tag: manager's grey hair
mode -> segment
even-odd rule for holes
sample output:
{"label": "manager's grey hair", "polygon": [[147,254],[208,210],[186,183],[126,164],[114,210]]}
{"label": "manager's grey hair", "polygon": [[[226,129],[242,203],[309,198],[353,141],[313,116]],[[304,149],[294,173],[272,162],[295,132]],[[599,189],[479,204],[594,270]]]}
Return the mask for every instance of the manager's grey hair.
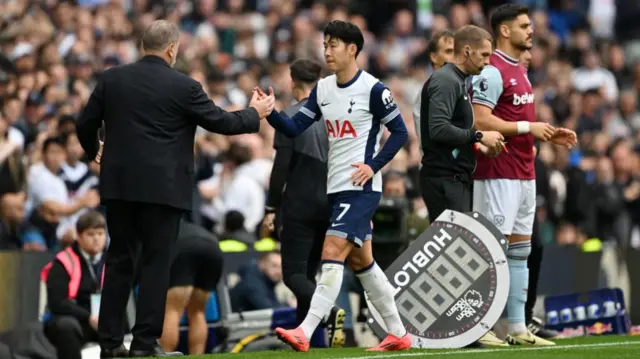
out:
{"label": "manager's grey hair", "polygon": [[147,52],[156,52],[165,50],[169,45],[178,43],[180,34],[177,26],[176,25],[165,20],[158,20],[151,23],[145,30],[141,40],[142,49]]}

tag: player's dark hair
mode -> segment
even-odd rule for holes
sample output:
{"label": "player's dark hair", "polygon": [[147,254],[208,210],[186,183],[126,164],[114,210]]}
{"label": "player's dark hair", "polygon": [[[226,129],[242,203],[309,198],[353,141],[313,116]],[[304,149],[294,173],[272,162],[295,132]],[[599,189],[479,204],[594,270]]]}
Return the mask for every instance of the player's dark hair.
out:
{"label": "player's dark hair", "polygon": [[65,140],[62,138],[57,136],[55,137],[50,137],[45,140],[42,146],[42,153],[46,153],[50,146],[54,145],[58,145],[62,147],[63,149],[66,147]]}
{"label": "player's dark hair", "polygon": [[299,85],[297,84],[313,85],[320,79],[322,70],[322,66],[316,62],[311,60],[305,59],[300,59],[293,62],[290,66],[290,73],[294,84]]}
{"label": "player's dark hair", "polygon": [[100,212],[96,211],[88,211],[79,217],[76,223],[76,230],[79,235],[86,231],[90,229],[106,229],[106,222],[104,216]]}
{"label": "player's dark hair", "polygon": [[329,39],[336,39],[340,40],[346,44],[355,44],[357,48],[356,57],[357,57],[363,48],[364,44],[364,37],[362,32],[356,25],[352,23],[339,20],[335,20],[330,22],[325,26],[324,31],[324,37],[329,36]]}
{"label": "player's dark hair", "polygon": [[447,39],[454,39],[455,35],[452,31],[448,30],[441,30],[443,31],[436,32],[432,37],[428,45],[427,49],[427,53],[429,56],[438,52],[440,40],[444,38]]}
{"label": "player's dark hair", "polygon": [[506,22],[515,20],[518,16],[523,15],[528,15],[529,11],[528,7],[524,5],[509,3],[497,7],[491,12],[490,19],[491,28],[495,36],[499,36],[499,27]]}
{"label": "player's dark hair", "polygon": [[477,26],[473,25],[466,25],[461,28],[455,32],[454,39],[454,54],[460,54],[465,47],[465,46],[476,47],[480,45],[483,41],[487,40],[493,43],[493,37],[485,30]]}

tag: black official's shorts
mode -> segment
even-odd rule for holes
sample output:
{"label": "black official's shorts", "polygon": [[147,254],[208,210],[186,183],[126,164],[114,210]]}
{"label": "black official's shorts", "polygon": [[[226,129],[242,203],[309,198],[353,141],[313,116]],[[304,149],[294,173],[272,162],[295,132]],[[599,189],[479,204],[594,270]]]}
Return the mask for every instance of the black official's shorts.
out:
{"label": "black official's shorts", "polygon": [[446,177],[429,177],[421,176],[420,181],[421,192],[429,213],[429,218],[431,223],[435,221],[439,215],[447,209],[462,212],[470,212],[472,207],[471,187],[470,183],[454,176]]}
{"label": "black official's shorts", "polygon": [[170,277],[170,288],[182,286],[190,286],[207,291],[214,290],[222,274],[223,268],[223,258],[217,242],[205,238],[187,237],[179,240],[176,246],[177,252],[172,263]]}

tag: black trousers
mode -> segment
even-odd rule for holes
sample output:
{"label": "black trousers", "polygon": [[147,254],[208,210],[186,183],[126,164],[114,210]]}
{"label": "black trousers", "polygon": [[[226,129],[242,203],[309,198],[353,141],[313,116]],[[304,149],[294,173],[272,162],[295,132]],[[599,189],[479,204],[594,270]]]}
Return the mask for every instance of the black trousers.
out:
{"label": "black trousers", "polygon": [[329,223],[325,220],[299,220],[283,215],[281,221],[282,229],[280,233],[283,279],[288,288],[293,292],[297,299],[296,320],[298,325],[303,321],[309,309],[311,300],[316,287],[315,277],[317,272],[321,257],[324,240]]}
{"label": "black trousers", "polygon": [[532,250],[528,260],[529,276],[528,291],[525,312],[526,324],[530,323],[533,315],[533,310],[536,302],[538,291],[538,285],[541,268],[541,265],[543,257],[543,245],[540,236],[540,231],[537,216],[534,219],[533,229],[531,238]]}
{"label": "black trousers", "polygon": [[82,359],[81,351],[84,345],[89,342],[95,342],[98,338],[98,333],[87,323],[80,323],[74,316],[54,316],[44,325],[44,331],[47,338],[56,349],[58,358],[73,359]]}
{"label": "black trousers", "polygon": [[106,219],[111,240],[105,259],[105,274],[99,320],[99,341],[102,348],[111,349],[121,346],[124,336],[126,307],[136,274],[139,285],[135,325],[132,331],[134,337],[130,348],[137,350],[148,350],[155,346],[162,333],[173,248],[176,240],[183,211],[169,206],[116,200],[109,200],[106,204]]}
{"label": "black trousers", "polygon": [[428,210],[430,222],[433,223],[441,213],[448,209],[460,212],[467,212],[471,211],[471,187],[470,183],[456,176],[446,177],[428,177],[421,173],[420,181],[421,193]]}

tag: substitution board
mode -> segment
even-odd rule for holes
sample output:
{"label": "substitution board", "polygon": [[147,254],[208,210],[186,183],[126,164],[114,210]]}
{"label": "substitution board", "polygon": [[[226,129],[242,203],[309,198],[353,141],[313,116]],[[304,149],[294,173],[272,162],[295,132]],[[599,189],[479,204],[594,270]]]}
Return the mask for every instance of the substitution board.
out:
{"label": "substitution board", "polygon": [[[495,325],[505,308],[509,290],[509,273],[506,255],[508,241],[488,219],[476,212],[464,213],[447,210],[438,217],[436,221],[395,260],[385,272],[389,280],[401,318],[413,340],[413,348],[462,348],[476,341]],[[383,338],[387,332],[382,318],[365,295],[369,309],[368,323],[378,337]]]}

